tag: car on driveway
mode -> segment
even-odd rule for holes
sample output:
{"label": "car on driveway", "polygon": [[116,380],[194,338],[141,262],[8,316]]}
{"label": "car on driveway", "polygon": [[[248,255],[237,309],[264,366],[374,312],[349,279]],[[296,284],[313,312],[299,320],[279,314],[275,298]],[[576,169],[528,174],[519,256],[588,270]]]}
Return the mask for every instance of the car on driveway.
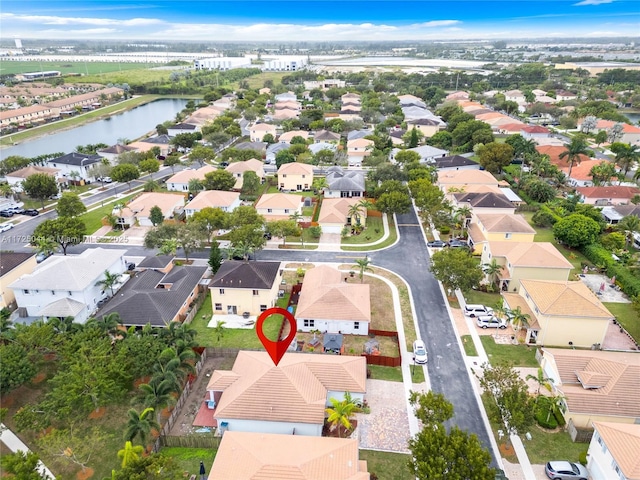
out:
{"label": "car on driveway", "polygon": [[24,215],[31,216],[35,216],[39,215],[39,211],[36,209],[26,209],[23,213]]}
{"label": "car on driveway", "polygon": [[463,313],[467,316],[473,318],[479,315],[489,315],[493,314],[493,308],[478,304],[466,304],[463,309]]}
{"label": "car on driveway", "polygon": [[103,177],[99,177],[95,180],[105,183],[112,183],[112,178],[107,176]]}
{"label": "car on driveway", "polygon": [[469,248],[469,245],[465,242],[458,240],[452,240],[448,242],[447,246],[451,248]]}
{"label": "car on driveway", "polygon": [[586,468],[582,464],[565,461],[551,461],[546,463],[545,468],[545,472],[548,478],[554,480],[558,479],[561,480],[588,480],[589,474]]}
{"label": "car on driveway", "polygon": [[14,213],[12,210],[6,209],[0,211],[0,217],[10,218],[11,217],[15,214]]}
{"label": "car on driveway", "polygon": [[8,231],[12,229],[13,228],[13,224],[9,223],[4,223],[6,224],[0,224],[0,233],[3,233]]}
{"label": "car on driveway", "polygon": [[445,242],[441,240],[435,240],[427,243],[428,248],[429,247],[436,248],[442,248],[447,246],[446,242]]}
{"label": "car on driveway", "polygon": [[416,340],[413,344],[413,356],[415,364],[426,364],[428,359],[426,348],[424,342],[421,340]]}
{"label": "car on driveway", "polygon": [[476,320],[476,324],[480,327],[484,329],[489,328],[496,328],[505,329],[507,326],[507,320],[498,318],[494,315],[479,315]]}

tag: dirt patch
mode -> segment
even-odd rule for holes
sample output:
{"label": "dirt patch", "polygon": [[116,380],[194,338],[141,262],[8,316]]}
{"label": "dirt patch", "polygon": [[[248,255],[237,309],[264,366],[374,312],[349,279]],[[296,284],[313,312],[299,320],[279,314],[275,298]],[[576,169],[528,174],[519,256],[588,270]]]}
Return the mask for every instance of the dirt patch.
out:
{"label": "dirt patch", "polygon": [[106,411],[106,407],[98,407],[98,408],[90,413],[88,417],[90,419],[97,419],[101,418],[105,415]]}
{"label": "dirt patch", "polygon": [[499,449],[503,457],[506,457],[515,455],[515,452],[513,446],[509,444],[504,444],[504,443],[499,445]]}
{"label": "dirt patch", "polygon": [[94,475],[94,470],[91,468],[84,468],[79,471],[76,475],[77,480],[86,480],[90,478]]}
{"label": "dirt patch", "polygon": [[345,438],[349,438],[356,428],[358,423],[357,419],[350,419],[351,429],[345,428],[342,424],[334,425],[325,422],[323,429],[322,436],[324,437]]}
{"label": "dirt patch", "polygon": [[47,377],[46,373],[44,372],[39,372],[31,381],[31,383],[36,384],[40,383],[46,379]]}
{"label": "dirt patch", "polygon": [[142,384],[147,384],[150,380],[151,377],[149,376],[145,376],[147,377],[142,377],[138,379],[135,380],[133,384],[136,389]]}

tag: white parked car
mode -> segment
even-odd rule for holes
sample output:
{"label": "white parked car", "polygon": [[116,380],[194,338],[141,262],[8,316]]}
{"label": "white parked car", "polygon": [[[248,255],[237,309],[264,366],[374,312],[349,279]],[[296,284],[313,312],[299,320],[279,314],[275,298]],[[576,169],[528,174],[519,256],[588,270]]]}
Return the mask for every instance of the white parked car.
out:
{"label": "white parked car", "polygon": [[476,304],[468,304],[464,307],[463,311],[465,315],[472,318],[476,317],[480,315],[493,315],[493,308],[482,305]]}
{"label": "white parked car", "polygon": [[8,231],[13,228],[13,224],[10,223],[0,224],[0,233],[3,233]]}
{"label": "white parked car", "polygon": [[476,322],[478,326],[484,329],[489,328],[497,328],[504,329],[507,327],[507,323],[505,319],[501,319],[493,315],[481,315],[477,317]]}
{"label": "white parked car", "polygon": [[428,359],[426,348],[424,342],[420,340],[416,340],[413,344],[413,350],[414,362],[417,364],[426,364]]}

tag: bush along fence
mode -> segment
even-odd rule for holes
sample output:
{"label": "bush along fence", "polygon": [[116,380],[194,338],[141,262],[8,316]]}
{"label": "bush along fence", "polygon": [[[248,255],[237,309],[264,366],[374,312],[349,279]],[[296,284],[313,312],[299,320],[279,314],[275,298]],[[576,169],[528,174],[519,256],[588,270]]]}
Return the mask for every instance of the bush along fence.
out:
{"label": "bush along fence", "polygon": [[589,261],[598,266],[603,267],[606,271],[607,276],[611,278],[615,276],[616,282],[624,293],[632,297],[640,294],[640,278],[634,276],[627,267],[616,262],[613,258],[610,251],[599,245],[592,244],[583,248],[582,252]]}

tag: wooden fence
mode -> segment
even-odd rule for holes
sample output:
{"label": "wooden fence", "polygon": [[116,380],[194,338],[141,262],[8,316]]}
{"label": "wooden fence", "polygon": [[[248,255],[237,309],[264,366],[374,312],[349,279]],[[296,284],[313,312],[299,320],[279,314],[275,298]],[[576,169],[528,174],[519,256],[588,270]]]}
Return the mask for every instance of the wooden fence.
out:
{"label": "wooden fence", "polygon": [[390,331],[370,329],[368,334],[379,336],[394,337],[396,338],[397,356],[393,356],[373,355],[364,353],[362,354],[366,359],[367,365],[375,365],[391,367],[397,367],[401,365],[401,353],[399,344],[397,340],[398,333],[394,331]]}
{"label": "wooden fence", "polygon": [[221,437],[214,437],[213,434],[207,434],[203,435],[173,436],[168,435],[160,437],[160,447],[180,447],[191,448],[214,449],[219,447],[221,441]]}
{"label": "wooden fence", "polygon": [[195,301],[192,303],[191,308],[188,313],[181,322],[188,324],[192,321],[199,309],[203,304],[206,297],[206,292],[200,292]]}
{"label": "wooden fence", "polygon": [[593,433],[593,429],[588,429],[580,428],[576,427],[570,418],[567,424],[567,430],[570,435],[572,440],[577,443],[590,443]]}

